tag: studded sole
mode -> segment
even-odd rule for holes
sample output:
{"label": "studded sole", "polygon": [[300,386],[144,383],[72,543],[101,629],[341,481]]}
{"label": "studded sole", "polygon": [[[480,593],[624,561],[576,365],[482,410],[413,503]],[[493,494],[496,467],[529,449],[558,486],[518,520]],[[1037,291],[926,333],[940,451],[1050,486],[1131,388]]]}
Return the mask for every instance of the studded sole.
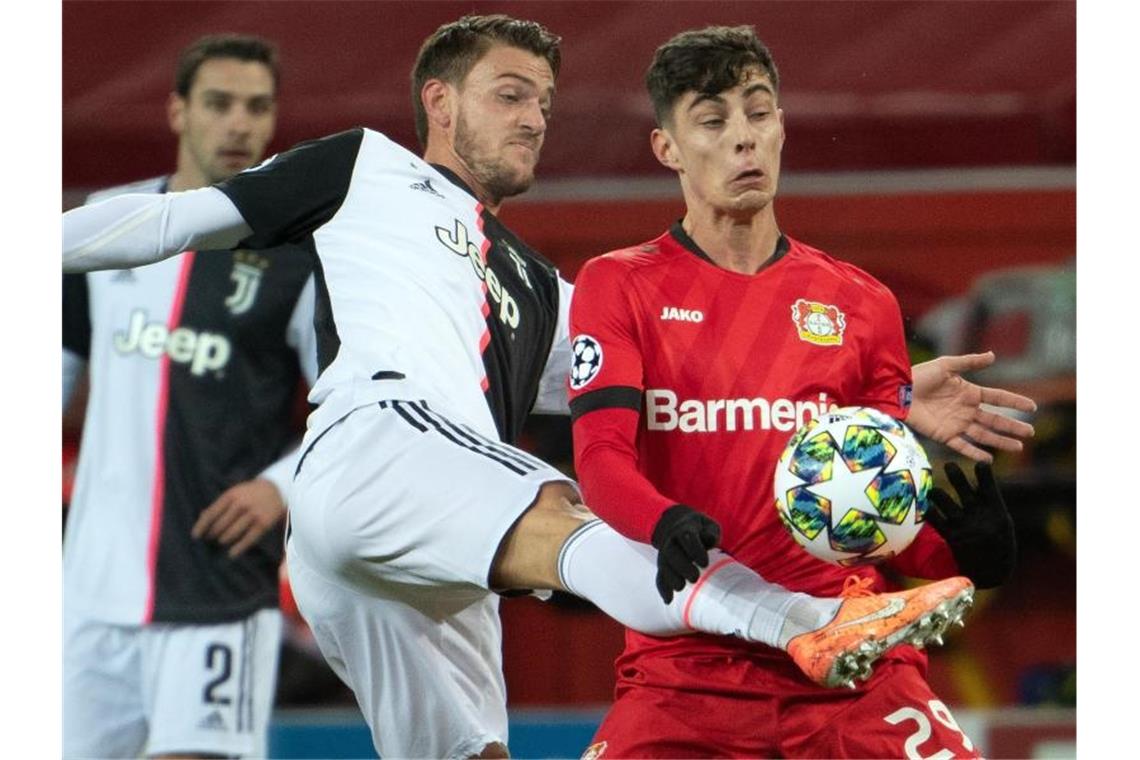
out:
{"label": "studded sole", "polygon": [[838,655],[827,678],[827,687],[845,686],[854,689],[856,680],[865,681],[871,676],[874,661],[890,648],[901,643],[909,643],[920,649],[930,644],[942,645],[942,637],[951,625],[964,626],[963,617],[975,601],[973,587],[964,590],[954,597],[943,601],[932,610],[909,625],[883,639],[868,639],[859,644],[855,649]]}

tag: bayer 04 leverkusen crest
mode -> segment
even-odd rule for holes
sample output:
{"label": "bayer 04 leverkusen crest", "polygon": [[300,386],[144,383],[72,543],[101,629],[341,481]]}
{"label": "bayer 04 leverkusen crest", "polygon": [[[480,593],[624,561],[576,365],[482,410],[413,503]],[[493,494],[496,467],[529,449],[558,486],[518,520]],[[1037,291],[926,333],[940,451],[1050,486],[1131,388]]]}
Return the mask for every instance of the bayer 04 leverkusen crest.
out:
{"label": "bayer 04 leverkusen crest", "polygon": [[821,346],[842,346],[844,332],[846,328],[846,316],[837,306],[799,299],[792,305],[792,318],[801,340]]}

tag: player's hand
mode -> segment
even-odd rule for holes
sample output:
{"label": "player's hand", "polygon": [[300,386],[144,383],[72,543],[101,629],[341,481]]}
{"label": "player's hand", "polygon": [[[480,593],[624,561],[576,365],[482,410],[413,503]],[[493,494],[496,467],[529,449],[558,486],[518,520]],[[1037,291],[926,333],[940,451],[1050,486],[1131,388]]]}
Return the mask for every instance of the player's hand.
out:
{"label": "player's hand", "polygon": [[694,582],[699,578],[700,570],[708,565],[709,557],[708,550],[718,545],[721,537],[720,527],[714,520],[688,506],[677,504],[665,510],[652,532],[651,542],[658,552],[658,570],[655,584],[666,605],[672,600],[674,593],[682,590],[687,582]]}
{"label": "player's hand", "polygon": [[1016,562],[1017,546],[1014,524],[996,483],[992,469],[987,463],[975,464],[976,488],[971,485],[961,468],[954,462],[945,465],[945,472],[958,497],[958,503],[942,488],[933,488],[926,519],[949,545],[961,573],[971,579],[978,588],[993,588],[1008,579]]}
{"label": "player's hand", "polygon": [[256,478],[238,484],[228,489],[201,513],[191,532],[193,538],[214,540],[230,548],[228,553],[231,558],[239,556],[284,518],[286,511],[285,504],[276,486],[268,479]]}
{"label": "player's hand", "polygon": [[913,366],[913,403],[907,422],[917,432],[933,440],[945,444],[958,453],[978,462],[993,462],[993,456],[974,444],[979,444],[1006,451],[1021,451],[1023,439],[1034,436],[1033,425],[984,408],[982,404],[1008,408],[1023,412],[1033,412],[1038,407],[1032,399],[1006,390],[979,386],[964,379],[960,374],[984,369],[996,360],[993,351],[979,354],[942,357]]}

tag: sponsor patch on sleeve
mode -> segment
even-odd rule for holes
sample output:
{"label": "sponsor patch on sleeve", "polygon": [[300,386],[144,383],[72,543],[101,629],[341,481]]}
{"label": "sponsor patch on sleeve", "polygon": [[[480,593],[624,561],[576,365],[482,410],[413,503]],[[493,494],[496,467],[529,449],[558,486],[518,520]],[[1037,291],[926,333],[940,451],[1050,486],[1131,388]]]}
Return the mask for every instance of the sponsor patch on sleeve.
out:
{"label": "sponsor patch on sleeve", "polygon": [[898,404],[903,409],[908,409],[911,407],[913,399],[913,384],[905,384],[898,387]]}

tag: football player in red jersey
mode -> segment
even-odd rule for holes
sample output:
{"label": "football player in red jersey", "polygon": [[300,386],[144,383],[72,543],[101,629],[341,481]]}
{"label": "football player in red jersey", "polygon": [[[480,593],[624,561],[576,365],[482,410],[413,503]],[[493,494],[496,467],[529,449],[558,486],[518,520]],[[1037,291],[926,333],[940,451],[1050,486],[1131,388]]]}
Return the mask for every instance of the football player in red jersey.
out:
{"label": "football player in red jersey", "polygon": [[[811,417],[837,406],[865,405],[905,420],[917,384],[913,428],[979,460],[990,458],[960,434],[986,445],[1016,449],[1031,427],[1003,418],[952,419],[949,388],[962,381],[955,372],[990,363],[992,354],[942,359],[910,369],[900,310],[894,295],[870,275],[781,233],[773,210],[785,134],[777,71],[769,52],[750,27],[716,27],[679,34],[659,49],[646,77],[658,124],[650,140],[657,159],[679,175],[687,214],[657,239],[591,260],[580,272],[570,313],[576,360],[570,379],[576,463],[587,504],[626,536],[662,547],[670,541],[720,543],[723,551],[770,581],[820,598],[891,590],[878,566],[846,569],[816,560],[796,545],[779,522],[771,497],[774,464],[792,432]],[[616,700],[588,752],[613,757],[746,756],[878,757],[975,756],[978,751],[925,682],[925,656],[909,645],[889,649],[872,677],[851,689],[827,689],[810,665],[814,634],[804,634],[776,647],[698,634],[664,639],[627,631],[625,651],[618,660]],[[936,490],[928,529],[889,564],[905,575],[932,579],[964,575],[980,587],[997,585],[1010,573],[1015,553],[1013,527],[987,465],[980,464],[976,489],[957,468],[948,472],[963,504]],[[684,565],[663,569],[659,585],[666,598],[697,574]],[[975,389],[989,401],[1031,410],[1033,401],[994,389]],[[860,618],[844,618],[829,627],[845,629]]]}

